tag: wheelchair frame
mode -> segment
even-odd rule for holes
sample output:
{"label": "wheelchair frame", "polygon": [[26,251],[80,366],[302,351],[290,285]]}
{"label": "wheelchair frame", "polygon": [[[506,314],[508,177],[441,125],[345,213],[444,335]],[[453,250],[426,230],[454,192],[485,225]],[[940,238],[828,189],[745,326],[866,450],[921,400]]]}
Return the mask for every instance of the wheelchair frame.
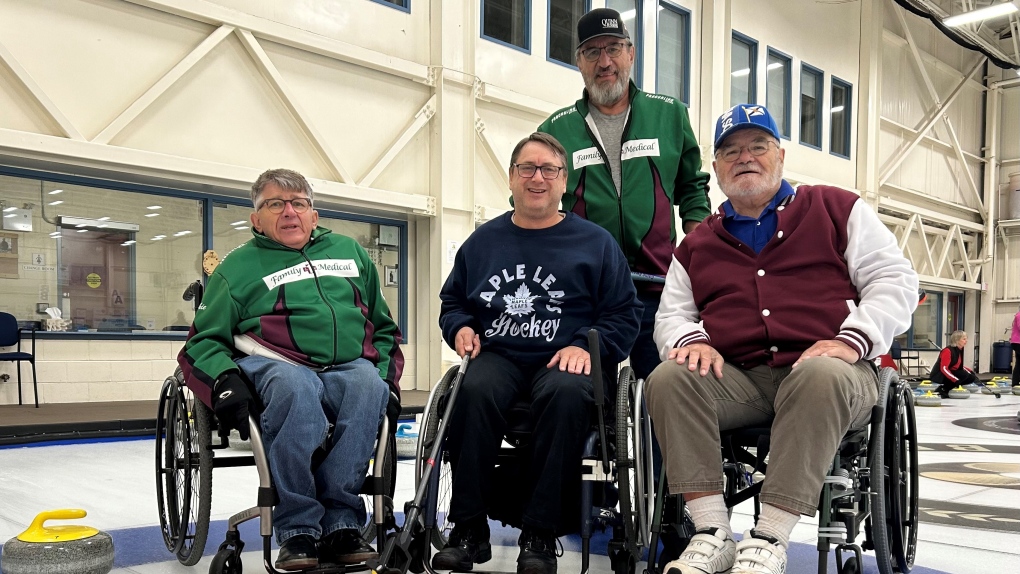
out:
{"label": "wheelchair frame", "polygon": [[[625,366],[620,373],[617,386],[615,440],[610,444],[605,422],[604,395],[600,384],[594,384],[598,426],[586,439],[582,461],[581,536],[582,540],[581,573],[588,573],[590,558],[590,539],[595,528],[613,527],[613,538],[609,544],[609,558],[616,574],[632,574],[649,540],[651,511],[655,502],[649,480],[652,475],[651,448],[651,423],[644,409],[643,381],[636,380],[631,369]],[[430,545],[438,550],[445,547],[450,527],[440,507],[448,508],[452,486],[450,463],[444,446],[447,422],[452,411],[463,375],[469,361],[466,357],[459,368],[450,369],[431,392],[423,416],[416,451],[415,476],[417,486],[415,499],[406,508],[404,530],[385,549],[376,572],[402,573],[407,571],[432,573]],[[619,509],[593,507],[593,482],[616,482],[619,492]],[[600,358],[597,353],[592,355],[592,377],[594,381],[602,380]],[[589,348],[599,348],[597,331],[589,331]],[[441,404],[445,396],[449,397],[440,417]]]}
{"label": "wheelchair frame", "polygon": [[[251,455],[215,457],[215,451],[229,448],[228,431],[219,426],[212,410],[194,396],[185,384],[182,370],[178,367],[173,375],[166,379],[160,393],[156,423],[155,460],[157,504],[164,545],[180,562],[188,567],[197,564],[203,556],[209,532],[212,490],[212,470],[216,468],[246,466],[256,466],[260,484],[255,505],[229,517],[226,536],[212,560],[209,574],[242,574],[241,556],[244,545],[237,528],[239,524],[255,518],[260,518],[260,534],[263,538],[263,560],[266,571],[272,574],[285,574],[274,569],[272,559],[272,510],[278,500],[257,421],[253,416],[249,420]],[[396,529],[392,498],[395,487],[396,459],[396,437],[387,412],[381,423],[369,475],[361,489],[362,497],[372,497],[371,505],[366,504],[368,517],[361,534],[369,540],[385,541],[387,530]],[[363,565],[321,565],[317,568],[303,571],[311,574],[339,574],[368,569]],[[193,300],[196,308],[202,297],[202,284],[196,280],[184,292],[184,301]],[[220,439],[213,444],[214,429]]]}
{"label": "wheelchair frame", "polygon": [[[908,384],[900,380],[894,369],[886,368],[879,372],[879,397],[871,412],[870,433],[863,428],[849,431],[842,440],[819,494],[818,574],[827,574],[829,549],[835,545],[837,574],[863,574],[862,549],[875,551],[880,574],[909,573],[915,558],[919,518],[918,499],[917,435],[912,392]],[[755,473],[766,473],[769,429],[754,428],[731,431],[724,434],[724,497],[728,510],[753,497],[756,521],[760,511],[759,496],[763,481],[755,481]],[[657,574],[654,554],[660,529],[664,488],[656,499],[647,574]],[[862,545],[855,543],[863,527],[865,539]],[[659,474],[660,484],[665,484],[665,466]],[[682,508],[682,497],[676,496]]]}

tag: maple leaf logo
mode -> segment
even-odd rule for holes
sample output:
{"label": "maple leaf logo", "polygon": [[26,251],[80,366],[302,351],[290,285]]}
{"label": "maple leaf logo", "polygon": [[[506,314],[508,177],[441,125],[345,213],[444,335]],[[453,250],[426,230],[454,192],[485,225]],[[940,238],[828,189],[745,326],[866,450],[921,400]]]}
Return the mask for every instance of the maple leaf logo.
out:
{"label": "maple leaf logo", "polygon": [[506,311],[509,315],[516,316],[528,315],[534,312],[533,301],[539,297],[532,296],[526,285],[522,284],[513,295],[505,295],[503,298],[506,304]]}

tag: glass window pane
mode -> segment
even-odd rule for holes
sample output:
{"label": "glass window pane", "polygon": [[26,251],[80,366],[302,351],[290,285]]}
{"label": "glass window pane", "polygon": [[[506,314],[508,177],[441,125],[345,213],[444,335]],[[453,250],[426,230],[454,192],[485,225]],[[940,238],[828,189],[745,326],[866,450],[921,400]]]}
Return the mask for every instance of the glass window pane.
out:
{"label": "glass window pane", "polygon": [[656,69],[657,77],[657,92],[678,98],[683,102],[688,102],[688,86],[689,15],[665,3],[660,3],[658,46],[657,56],[658,60]]}
{"label": "glass window pane", "polygon": [[801,116],[800,135],[800,142],[817,147],[821,147],[820,133],[821,101],[821,73],[804,67],[801,76],[801,90],[800,112]]}
{"label": "glass window pane", "polygon": [[529,49],[527,30],[529,24],[527,10],[528,0],[484,0],[482,6],[483,11],[482,28],[482,35],[515,46],[525,49]]}
{"label": "glass window pane", "polygon": [[733,36],[731,51],[731,93],[730,102],[731,106],[743,103],[754,103],[753,83],[755,75],[754,66],[754,46],[750,43],[739,38]]}
{"label": "glass window pane", "polygon": [[831,117],[830,148],[833,153],[846,157],[850,157],[850,88],[847,84],[834,80],[832,84],[830,113]]}
{"label": "glass window pane", "polygon": [[790,120],[789,108],[791,73],[790,58],[769,51],[767,67],[767,82],[766,105],[779,126],[781,135],[789,137],[790,133]]}
{"label": "glass window pane", "polygon": [[619,12],[623,21],[625,27],[631,36],[631,40],[635,48],[635,60],[631,72],[631,80],[640,88],[642,84],[641,74],[643,53],[641,37],[641,32],[638,17],[638,12],[639,0],[607,0],[606,7],[611,8]]}
{"label": "glass window pane", "polygon": [[549,37],[549,58],[574,66],[574,54],[578,43],[577,30],[577,22],[585,11],[586,0],[551,0],[549,4],[549,20],[550,24]]}
{"label": "glass window pane", "polygon": [[[320,211],[319,225],[332,231],[355,239],[366,250],[376,266],[383,295],[391,312],[391,316],[399,323],[401,315],[399,292],[399,271],[398,267],[400,258],[399,227],[382,224],[327,218],[322,216]],[[404,333],[404,342],[408,340]]]}

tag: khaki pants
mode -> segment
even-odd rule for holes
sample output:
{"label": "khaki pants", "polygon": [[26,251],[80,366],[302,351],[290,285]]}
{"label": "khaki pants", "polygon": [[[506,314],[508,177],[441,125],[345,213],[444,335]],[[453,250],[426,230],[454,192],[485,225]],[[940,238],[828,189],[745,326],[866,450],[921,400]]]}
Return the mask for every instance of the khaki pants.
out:
{"label": "khaki pants", "polygon": [[745,371],[726,362],[721,381],[711,371],[705,376],[671,360],[661,363],[647,380],[646,400],[666,467],[668,487],[671,493],[723,491],[720,431],[772,422],[771,446],[767,476],[762,487],[761,501],[807,515],[815,514],[822,484],[840,441],[850,428],[860,428],[869,422],[871,409],[877,401],[877,373],[870,362],[860,361],[852,365],[836,358],[814,357],[803,362],[796,369],[759,366]]}

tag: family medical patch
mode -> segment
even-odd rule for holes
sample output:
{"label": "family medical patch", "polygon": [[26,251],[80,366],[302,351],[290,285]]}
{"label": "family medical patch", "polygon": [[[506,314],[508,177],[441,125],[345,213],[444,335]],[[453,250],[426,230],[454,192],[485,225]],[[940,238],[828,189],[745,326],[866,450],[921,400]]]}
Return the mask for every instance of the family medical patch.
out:
{"label": "family medical patch", "polygon": [[297,281],[324,276],[347,277],[358,277],[359,273],[356,262],[351,259],[327,259],[315,261],[311,263],[305,262],[266,276],[262,278],[270,291],[280,285]]}

